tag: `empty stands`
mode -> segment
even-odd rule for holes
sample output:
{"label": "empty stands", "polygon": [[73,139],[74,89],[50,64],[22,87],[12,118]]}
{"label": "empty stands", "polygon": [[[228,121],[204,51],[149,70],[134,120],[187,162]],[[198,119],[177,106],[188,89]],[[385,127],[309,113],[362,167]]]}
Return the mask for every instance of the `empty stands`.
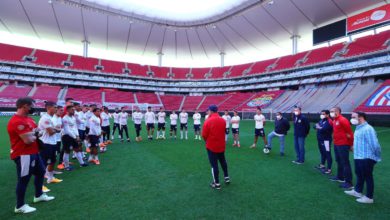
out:
{"label": "empty stands", "polygon": [[160,103],[156,94],[154,93],[135,93],[137,98],[138,103],[142,103],[155,104],[160,104]]}
{"label": "empty stands", "polygon": [[120,103],[135,103],[134,96],[132,92],[119,91],[115,90],[105,90],[105,102]]}
{"label": "empty stands", "polygon": [[173,110],[178,111],[180,107],[182,101],[184,97],[183,95],[164,95],[160,96],[162,103],[164,106],[165,110],[171,111]]}
{"label": "empty stands", "polygon": [[103,72],[112,73],[121,74],[123,73],[123,69],[125,69],[125,63],[116,61],[105,60],[101,60],[101,64],[104,68]]}
{"label": "empty stands", "polygon": [[32,53],[33,49],[29,48],[20,47],[11,45],[1,44],[0,42],[0,60],[11,61],[15,61],[19,62],[23,61],[23,57],[25,56],[29,56]]}
{"label": "empty stands", "polygon": [[204,96],[187,96],[184,102],[182,109],[185,109],[187,111],[192,111],[196,110],[201,101],[203,100]]}
{"label": "empty stands", "polygon": [[367,99],[366,99],[354,110],[357,111],[361,111],[369,113],[381,113],[390,114],[390,80],[387,80],[379,86],[376,90],[370,90],[375,92],[370,93],[366,93],[366,94],[370,94]]}
{"label": "empty stands", "polygon": [[64,67],[63,62],[67,60],[68,56],[67,54],[57,53],[41,50],[36,50],[34,57],[36,58],[34,62],[37,64],[44,66],[49,66],[62,68]]}
{"label": "empty stands", "polygon": [[0,106],[3,107],[15,107],[16,100],[21,97],[26,97],[31,90],[33,88],[29,86],[17,86],[13,84],[10,85],[7,85],[0,93]]}
{"label": "empty stands", "polygon": [[302,65],[302,66],[309,65],[326,62],[330,60],[337,51],[341,50],[344,46],[342,43],[338,43],[340,44],[336,44],[329,47],[325,47],[317,49],[311,51],[307,57],[306,63],[305,61]]}
{"label": "empty stands", "polygon": [[347,52],[344,56],[347,57],[355,56],[368,53],[386,49],[387,47],[385,44],[386,41],[390,40],[390,31],[386,31],[372,36],[367,36],[360,38],[356,39],[355,41],[348,45]]}
{"label": "empty stands", "polygon": [[101,105],[102,103],[102,94],[101,90],[86,89],[76,88],[69,88],[67,91],[66,98],[72,98],[76,101],[78,101],[82,103],[83,104],[96,104]]}
{"label": "empty stands", "polygon": [[62,88],[58,86],[42,85],[41,86],[37,86],[36,90],[33,95],[32,98],[35,100],[38,107],[43,107],[44,105],[44,101],[52,101],[57,102],[58,98],[58,95],[61,89]]}

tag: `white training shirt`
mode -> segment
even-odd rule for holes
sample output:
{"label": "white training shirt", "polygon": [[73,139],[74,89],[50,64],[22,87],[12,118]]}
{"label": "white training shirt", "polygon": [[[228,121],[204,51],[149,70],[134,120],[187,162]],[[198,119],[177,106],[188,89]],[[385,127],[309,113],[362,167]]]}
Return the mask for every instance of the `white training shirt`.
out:
{"label": "white training shirt", "polygon": [[234,116],[231,118],[232,128],[239,128],[240,117],[238,116]]}
{"label": "white training shirt", "polygon": [[141,124],[142,122],[143,114],[140,112],[134,112],[132,116],[132,118],[135,124]]}
{"label": "white training shirt", "polygon": [[119,114],[121,113],[114,112],[112,115],[114,119],[114,123],[119,124]]}
{"label": "white training shirt", "polygon": [[89,119],[92,117],[93,113],[91,110],[88,110],[85,114],[84,112],[86,119],[86,127],[89,127],[87,128],[91,127],[89,125]]}
{"label": "white training shirt", "polygon": [[182,124],[186,124],[188,121],[188,113],[181,112],[179,115],[180,119],[180,123]]}
{"label": "white training shirt", "polygon": [[109,122],[110,115],[104,112],[103,111],[100,115],[100,117],[102,121],[101,126],[104,127],[109,126],[110,124],[110,120]]}
{"label": "white training shirt", "polygon": [[120,112],[119,115],[119,124],[122,125],[127,125],[128,117],[128,113],[126,112]]}
{"label": "white training shirt", "polygon": [[154,124],[155,122],[155,117],[156,117],[154,112],[150,111],[152,112],[146,112],[144,116],[145,116],[145,123],[148,124]]}
{"label": "white training shirt", "polygon": [[75,139],[76,138],[79,136],[76,122],[76,118],[73,116],[65,115],[62,120],[63,124],[63,135],[68,135],[73,138]]}
{"label": "white training shirt", "polygon": [[89,134],[90,135],[100,136],[101,134],[101,119],[97,117],[94,115],[93,114],[89,120],[90,129]]}
{"label": "white training shirt", "polygon": [[61,130],[61,132],[59,132],[55,134],[57,142],[60,142],[61,140],[62,132],[62,118],[60,116],[54,115],[53,118],[53,123],[56,130]]}
{"label": "white training shirt", "polygon": [[200,113],[196,113],[193,115],[194,125],[200,125],[201,123],[201,117]]}
{"label": "white training shirt", "polygon": [[82,111],[79,111],[78,113],[76,110],[74,117],[76,118],[76,122],[77,128],[78,130],[82,130],[84,131],[86,127],[87,120],[86,115],[87,114]]}
{"label": "white training shirt", "polygon": [[170,124],[173,125],[177,125],[178,116],[175,112],[175,114],[171,114],[170,117]]}
{"label": "white training shirt", "polygon": [[158,123],[164,123],[165,125],[166,121],[165,123],[166,113],[164,112],[158,112],[157,115],[158,119]]}
{"label": "white training shirt", "polygon": [[261,115],[256,114],[254,117],[255,123],[255,128],[258,129],[263,129],[264,127],[264,123],[265,119],[264,115],[260,114]]}
{"label": "white training shirt", "polygon": [[226,128],[230,128],[231,118],[231,116],[229,115],[224,115],[221,117],[225,120],[226,124]]}
{"label": "white training shirt", "polygon": [[40,138],[41,141],[45,144],[56,145],[57,143],[57,141],[56,134],[49,135],[49,134],[46,129],[49,128],[53,128],[53,130],[55,126],[54,125],[53,117],[46,113],[44,114],[43,114],[39,121],[38,126],[39,130],[41,131],[42,135]]}

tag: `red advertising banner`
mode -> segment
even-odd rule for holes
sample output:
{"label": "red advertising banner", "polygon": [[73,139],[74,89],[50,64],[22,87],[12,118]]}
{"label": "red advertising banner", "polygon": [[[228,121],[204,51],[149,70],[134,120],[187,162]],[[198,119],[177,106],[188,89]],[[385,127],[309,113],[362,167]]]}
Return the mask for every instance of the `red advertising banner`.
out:
{"label": "red advertising banner", "polygon": [[348,18],[347,19],[347,32],[352,32],[361,29],[365,28],[378,24],[388,21],[390,21],[390,4],[386,4],[386,5],[367,11]]}

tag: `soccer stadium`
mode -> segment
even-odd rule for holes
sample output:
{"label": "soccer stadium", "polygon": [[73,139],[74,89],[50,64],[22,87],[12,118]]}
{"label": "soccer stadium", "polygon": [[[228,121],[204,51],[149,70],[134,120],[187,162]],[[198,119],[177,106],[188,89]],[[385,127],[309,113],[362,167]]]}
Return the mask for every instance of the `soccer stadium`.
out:
{"label": "soccer stadium", "polygon": [[390,1],[382,0],[110,0],[0,0],[0,219],[295,219],[390,219],[390,154],[387,150],[390,142]]}

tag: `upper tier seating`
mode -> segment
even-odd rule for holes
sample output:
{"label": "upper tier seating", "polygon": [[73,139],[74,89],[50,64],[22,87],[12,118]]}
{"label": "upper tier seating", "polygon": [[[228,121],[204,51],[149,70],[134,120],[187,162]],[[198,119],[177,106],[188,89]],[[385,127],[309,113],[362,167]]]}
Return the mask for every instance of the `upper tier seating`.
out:
{"label": "upper tier seating", "polygon": [[137,98],[138,103],[142,103],[155,104],[160,104],[160,103],[156,94],[154,93],[135,93]]}
{"label": "upper tier seating", "polygon": [[370,90],[375,92],[370,93],[365,93],[367,94],[371,94],[354,110],[357,111],[361,111],[369,113],[381,113],[390,114],[390,80],[387,80],[379,86],[376,90]]}
{"label": "upper tier seating", "polygon": [[78,101],[82,103],[83,104],[88,104],[86,105],[92,104],[96,104],[101,105],[102,103],[102,95],[101,90],[88,89],[74,88],[69,88],[66,95],[66,98],[72,98],[76,101]]}
{"label": "upper tier seating", "polygon": [[160,96],[162,102],[164,106],[165,110],[171,111],[173,110],[178,111],[182,102],[182,101],[184,97],[183,95],[164,95]]}
{"label": "upper tier seating", "polygon": [[105,90],[105,102],[122,103],[135,103],[134,96],[135,95],[131,92],[120,91],[114,90]]}

